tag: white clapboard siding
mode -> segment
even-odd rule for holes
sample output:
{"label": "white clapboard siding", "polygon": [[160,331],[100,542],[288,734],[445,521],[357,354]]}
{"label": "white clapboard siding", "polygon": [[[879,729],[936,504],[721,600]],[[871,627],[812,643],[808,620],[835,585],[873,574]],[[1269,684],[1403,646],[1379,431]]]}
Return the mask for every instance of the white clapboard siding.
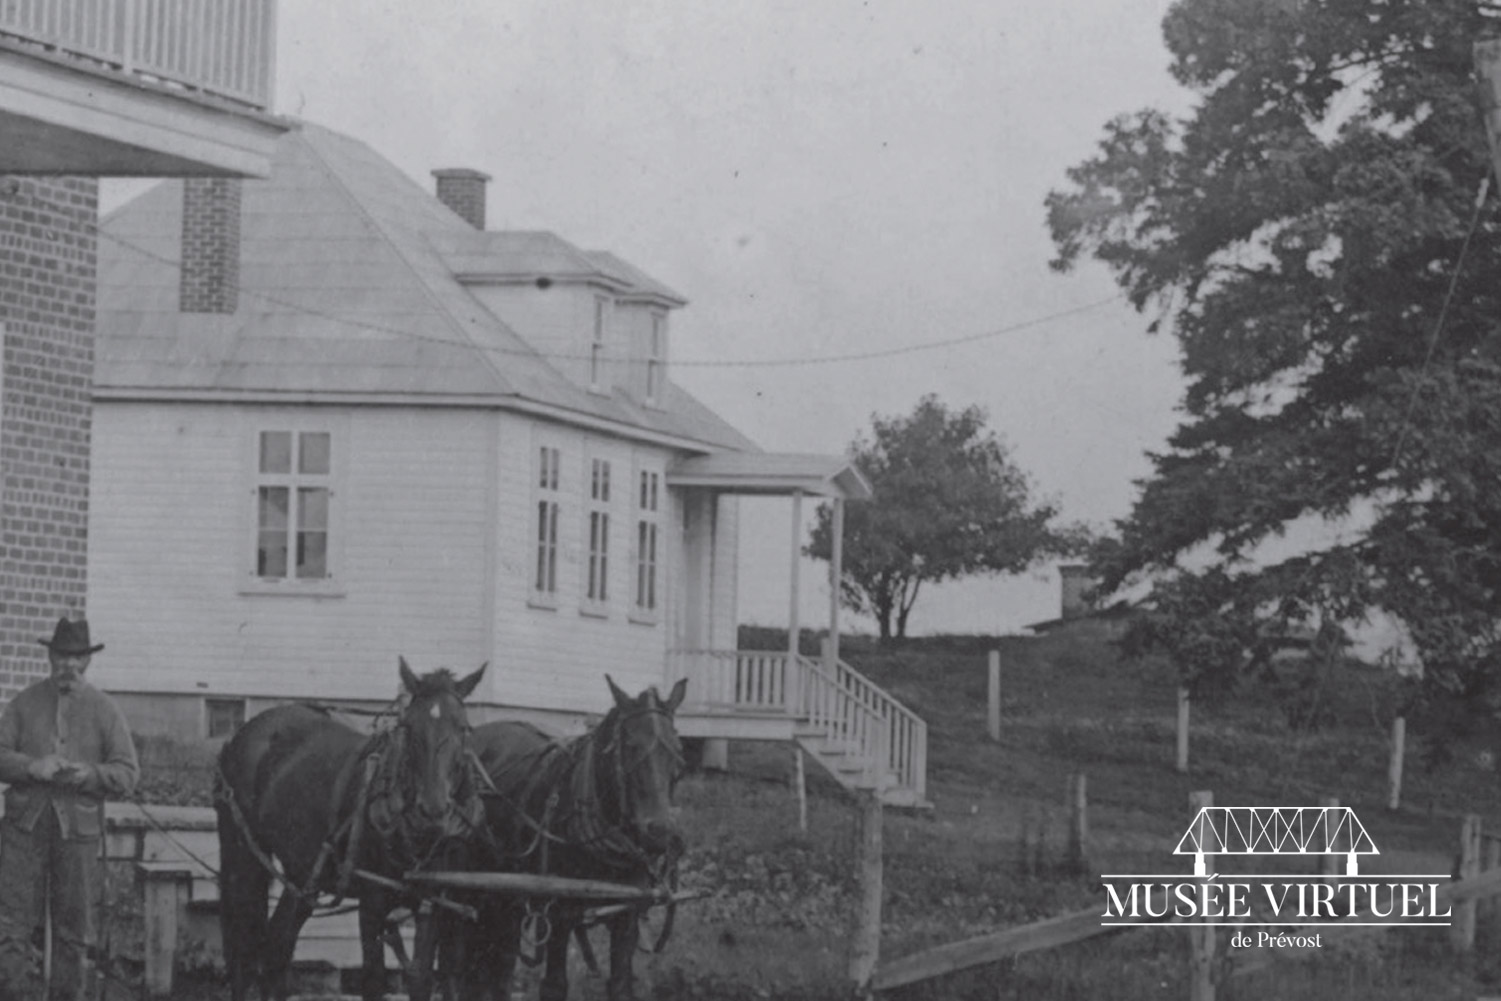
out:
{"label": "white clapboard siding", "polygon": [[[109,402],[96,407],[89,560],[91,617],[97,634],[108,639],[109,656],[97,659],[96,674],[102,686],[123,691],[200,692],[244,695],[390,698],[396,690],[395,656],[405,654],[415,667],[471,668],[486,658],[484,543],[489,512],[486,450],[493,413],[393,408],[301,408]],[[252,556],[252,456],[258,428],[325,426],[334,432],[335,476],[336,596],[244,593]]]}
{"label": "white clapboard siding", "polygon": [[[681,562],[681,511],[663,477],[659,512],[658,613],[650,622],[634,616],[636,477],[642,467],[666,473],[672,451],[507,412],[405,407],[312,408],[104,401],[96,412],[89,562],[91,620],[110,650],[94,667],[99,684],[114,691],[237,696],[388,699],[396,693],[395,657],[402,653],[420,670],[442,665],[464,673],[486,660],[492,664],[475,702],[587,713],[607,709],[606,672],[629,691],[663,683]],[[335,454],[332,594],[257,593],[251,576],[253,461],[257,430],[282,427],[331,429]],[[561,450],[558,592],[552,607],[537,607],[532,591],[536,554],[536,452],[544,442]],[[601,616],[584,607],[589,469],[593,456],[611,462],[609,598]],[[736,507],[731,498],[721,500],[714,559],[711,643],[734,647]]]}
{"label": "white clapboard siding", "polygon": [[[665,553],[659,556],[659,610],[655,623],[633,622],[636,471],[644,465],[664,472],[670,460],[667,451],[537,421],[506,418],[501,422],[498,497],[500,510],[522,512],[520,517],[499,518],[497,548],[495,685],[499,701],[509,704],[595,712],[609,707],[605,673],[629,691],[664,682],[670,564]],[[560,449],[561,474],[557,595],[552,607],[539,607],[533,600],[536,547],[536,454],[543,444]],[[590,459],[597,456],[611,462],[609,598],[602,617],[584,612],[588,549],[587,524]],[[674,528],[663,477],[658,537],[663,546]]]}

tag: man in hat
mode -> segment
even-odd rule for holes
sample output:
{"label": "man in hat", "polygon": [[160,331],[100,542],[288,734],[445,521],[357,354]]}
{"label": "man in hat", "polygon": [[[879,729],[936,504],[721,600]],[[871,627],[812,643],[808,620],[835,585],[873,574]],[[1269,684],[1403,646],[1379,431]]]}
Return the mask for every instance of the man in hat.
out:
{"label": "man in hat", "polygon": [[88,623],[61,618],[51,639],[38,640],[48,648],[51,674],[15,696],[0,714],[0,782],[8,783],[0,829],[0,999],[33,997],[31,936],[42,920],[44,898],[50,901],[53,932],[52,995],[73,1001],[85,997],[89,949],[94,945],[104,801],[107,796],[128,796],[140,776],[136,754],[125,719],[112,699],[82,679],[93,655],[104,647],[90,644]]}

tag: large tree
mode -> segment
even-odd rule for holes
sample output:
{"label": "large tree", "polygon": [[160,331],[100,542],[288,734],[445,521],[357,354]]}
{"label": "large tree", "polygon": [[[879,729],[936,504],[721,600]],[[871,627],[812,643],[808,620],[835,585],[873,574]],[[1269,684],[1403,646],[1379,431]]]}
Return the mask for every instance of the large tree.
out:
{"label": "large tree", "polygon": [[[1179,339],[1187,387],[1179,425],[1102,564],[1108,586],[1145,570],[1162,580],[1147,631],[1189,674],[1230,673],[1264,661],[1261,639],[1289,621],[1343,629],[1380,610],[1408,626],[1431,688],[1484,706],[1501,673],[1501,236],[1492,199],[1476,202],[1491,163],[1471,73],[1473,41],[1495,30],[1496,5],[1455,0],[1178,0],[1162,23],[1174,77],[1198,98],[1185,118],[1146,109],[1109,122],[1097,155],[1069,170],[1067,186],[1046,200],[1060,270],[1091,256],[1110,267],[1132,303]],[[1314,517],[1351,527],[1291,559],[1266,560],[1255,550],[1291,523]]]}
{"label": "large tree", "polygon": [[[988,416],[976,405],[953,412],[931,394],[921,399],[910,416],[872,416],[872,436],[859,435],[850,447],[854,463],[873,486],[874,499],[847,506],[842,557],[841,600],[849,609],[875,617],[882,642],[905,638],[910,613],[924,584],[983,573],[1018,572],[1047,554],[1075,550],[1083,540],[1082,530],[1052,528],[1058,510],[1052,503],[1033,503],[1028,477],[1013,461],[1006,446],[986,425]],[[831,510],[821,507],[806,554],[825,561],[831,558]]]}

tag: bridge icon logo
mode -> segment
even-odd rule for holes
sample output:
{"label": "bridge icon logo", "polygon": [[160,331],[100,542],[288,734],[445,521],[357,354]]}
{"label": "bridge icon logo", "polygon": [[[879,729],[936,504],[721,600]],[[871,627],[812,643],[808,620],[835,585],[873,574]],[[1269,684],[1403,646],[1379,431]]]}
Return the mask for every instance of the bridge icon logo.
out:
{"label": "bridge icon logo", "polygon": [[1174,855],[1194,855],[1194,876],[1207,876],[1207,856],[1215,855],[1345,855],[1345,876],[1359,876],[1359,855],[1375,855],[1379,852],[1352,809],[1339,806],[1307,807],[1223,807],[1205,806],[1198,811],[1174,850]]}

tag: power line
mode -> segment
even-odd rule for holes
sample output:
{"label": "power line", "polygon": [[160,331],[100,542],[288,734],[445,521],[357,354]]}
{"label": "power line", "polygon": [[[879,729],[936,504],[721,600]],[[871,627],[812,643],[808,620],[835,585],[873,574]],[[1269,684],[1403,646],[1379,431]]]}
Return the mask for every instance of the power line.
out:
{"label": "power line", "polygon": [[1085,304],[981,333],[885,349],[810,357],[756,360],[752,359],[713,361],[676,360],[671,363],[675,366],[704,367],[769,367],[799,365],[817,365],[879,359],[933,350],[943,349],[990,339],[1088,312],[1125,298],[1123,292]]}
{"label": "power line", "polygon": [[[754,368],[793,367],[867,361],[950,348],[991,339],[1095,310],[1124,298],[1124,293],[1118,293],[1101,299],[979,333],[882,349],[815,356],[762,359],[673,359],[670,364],[677,368]],[[517,348],[483,344],[365,321],[298,303],[237,283],[228,283],[239,293],[296,313],[369,332],[383,333],[414,340],[458,347],[474,347],[496,354],[522,356],[547,360],[587,361],[592,357],[589,353],[543,352],[529,347]],[[95,233],[117,245],[174,269],[181,269],[183,262],[165,256],[96,226]]]}

